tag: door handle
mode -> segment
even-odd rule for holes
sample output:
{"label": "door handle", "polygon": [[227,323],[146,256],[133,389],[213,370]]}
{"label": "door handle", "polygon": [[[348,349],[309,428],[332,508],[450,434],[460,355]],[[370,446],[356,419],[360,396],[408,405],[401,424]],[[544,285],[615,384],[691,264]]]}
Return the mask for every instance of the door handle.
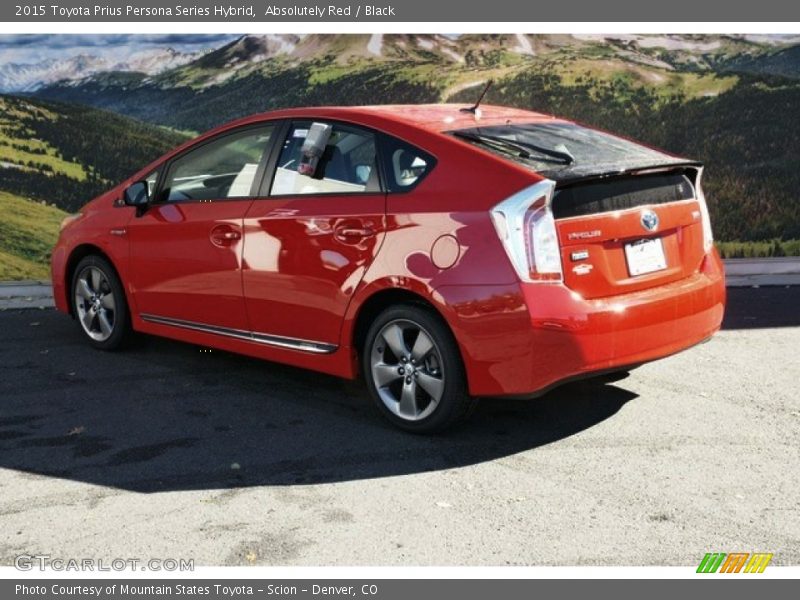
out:
{"label": "door handle", "polygon": [[231,245],[232,243],[241,239],[241,232],[228,225],[218,225],[211,230],[210,239],[213,244],[220,247],[226,247]]}
{"label": "door handle", "polygon": [[374,236],[376,231],[369,227],[354,227],[344,226],[336,229],[335,231],[335,235],[339,240],[352,242],[356,240]]}

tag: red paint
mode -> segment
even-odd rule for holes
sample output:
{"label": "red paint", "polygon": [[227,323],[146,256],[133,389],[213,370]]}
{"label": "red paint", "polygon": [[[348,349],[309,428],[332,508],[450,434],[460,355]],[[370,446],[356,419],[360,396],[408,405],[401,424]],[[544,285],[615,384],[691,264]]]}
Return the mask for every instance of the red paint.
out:
{"label": "red paint", "polygon": [[254,331],[338,345],[342,321],[347,308],[368,267],[372,264],[384,237],[385,227],[385,194],[339,196],[295,196],[253,203],[244,220],[245,244],[243,266],[244,295],[251,327]]}
{"label": "red paint", "polygon": [[[109,257],[125,285],[134,329],[347,377],[357,375],[354,333],[360,309],[377,293],[400,289],[429,302],[448,323],[461,349],[472,395],[529,395],[569,377],[654,360],[701,342],[719,329],[725,303],[724,276],[717,252],[704,253],[696,200],[654,206],[661,220],[659,229],[669,268],[639,277],[628,277],[623,246],[638,237],[639,208],[557,221],[564,283],[525,283],[518,279],[489,216],[489,209],[542,177],[441,132],[475,125],[474,117],[452,105],[295,109],[252,116],[216,129],[161,158],[83,208],[83,217],[64,228],[52,256],[53,289],[58,310],[69,312],[67,269],[72,258],[90,246]],[[436,157],[438,163],[429,176],[409,193],[266,197],[154,205],[138,216],[134,208],[118,205],[123,190],[192,145],[243,125],[296,118],[345,121],[398,137]],[[330,344],[337,350],[323,355],[147,322],[142,313],[246,331]],[[480,124],[553,119],[543,114],[484,106]],[[592,268],[582,275],[570,253],[587,249]],[[570,239],[570,234],[600,229],[603,234],[587,239]]]}
{"label": "red paint", "polygon": [[[662,241],[668,268],[651,274],[629,277],[623,245],[646,236],[639,224],[641,210],[637,209],[565,219],[558,222],[559,235],[562,242],[562,263],[564,267],[565,283],[573,290],[589,298],[634,292],[686,278],[698,270],[705,255],[702,246],[702,226],[699,218],[693,218],[692,213],[698,211],[698,203],[694,199],[655,207],[660,220],[658,235]],[[569,234],[580,231],[601,231],[602,235],[586,240],[570,239]],[[590,256],[589,260],[577,262],[571,260],[571,252],[587,250]],[[572,269],[582,263],[591,263],[594,267],[588,274],[579,275]]]}
{"label": "red paint", "polygon": [[[132,216],[125,225],[129,242],[127,287],[135,298],[139,312],[238,329],[247,329],[248,325],[242,288],[241,256],[243,243],[241,239],[242,220],[250,204],[250,200],[227,200],[219,202],[166,204],[152,207],[139,217]],[[237,234],[239,238],[226,239]]]}

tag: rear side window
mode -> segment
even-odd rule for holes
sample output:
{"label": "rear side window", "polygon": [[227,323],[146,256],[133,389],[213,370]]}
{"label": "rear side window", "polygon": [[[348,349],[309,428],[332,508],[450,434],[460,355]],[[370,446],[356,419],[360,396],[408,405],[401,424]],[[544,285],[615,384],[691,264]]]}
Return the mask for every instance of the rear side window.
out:
{"label": "rear side window", "polygon": [[387,180],[386,187],[389,192],[401,192],[411,190],[417,185],[428,175],[435,165],[435,160],[432,156],[418,148],[396,138],[385,136],[382,142],[383,165]]}
{"label": "rear side window", "polygon": [[274,126],[270,125],[250,129],[227,135],[207,143],[181,156],[171,164],[164,183],[162,198],[168,202],[249,197],[259,165],[269,145]]}
{"label": "rear side window", "polygon": [[[372,132],[351,126],[318,122],[297,122],[292,124],[280,154],[271,188],[270,195],[312,195],[380,192],[380,182],[377,170],[377,153],[375,136]],[[306,139],[315,139],[318,143],[317,148],[310,147]]]}

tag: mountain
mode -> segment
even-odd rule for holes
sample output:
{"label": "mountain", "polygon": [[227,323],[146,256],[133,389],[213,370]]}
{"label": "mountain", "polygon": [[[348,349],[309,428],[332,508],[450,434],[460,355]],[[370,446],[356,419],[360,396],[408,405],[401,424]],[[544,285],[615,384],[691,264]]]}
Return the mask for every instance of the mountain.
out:
{"label": "mountain", "polygon": [[0,264],[0,278],[46,278],[48,255],[62,217],[186,138],[175,130],[199,131],[243,115],[285,106],[453,101],[471,104],[489,79],[495,80],[485,101],[540,110],[572,118],[704,161],[707,166],[704,182],[718,241],[731,254],[799,252],[800,243],[785,240],[800,239],[800,170],[796,169],[800,138],[800,39],[784,36],[634,35],[595,36],[547,35],[274,35],[244,36],[206,52],[190,55],[168,50],[149,50],[116,62],[89,54],[31,65],[0,65],[0,84],[27,91],[26,97],[0,95]]}
{"label": "mountain", "polygon": [[[800,142],[800,82],[789,83],[784,79],[765,79],[741,77],[733,87],[717,95],[665,99],[652,89],[638,86],[634,81],[598,79],[590,75],[582,75],[570,86],[560,85],[550,73],[526,72],[498,80],[486,96],[486,102],[521,107],[534,105],[545,112],[556,113],[663,148],[675,154],[701,160],[706,166],[703,183],[717,240],[743,240],[800,239],[800,201],[798,197]],[[468,103],[475,93],[469,90],[458,94],[452,100]]]}
{"label": "mountain", "polygon": [[50,252],[57,239],[59,224],[68,213],[42,202],[33,202],[0,190],[0,214],[4,215],[0,223],[0,280],[45,279],[49,277],[48,261]]}
{"label": "mountain", "polygon": [[[271,70],[278,63],[293,65],[322,60],[342,66],[361,60],[376,62],[435,62],[477,68],[489,66],[509,66],[521,57],[612,59],[669,70],[720,71],[727,67],[751,72],[764,66],[768,73],[770,63],[790,64],[789,70],[782,66],[784,73],[793,72],[796,76],[797,58],[793,52],[782,53],[800,42],[800,36],[730,35],[446,35],[310,35],[269,34],[243,36],[218,48],[196,53],[182,53],[169,48],[146,49],[133,54],[123,61],[115,61],[98,54],[85,54],[61,60],[46,60],[30,64],[10,63],[0,66],[0,91],[29,92],[55,84],[68,85],[111,74],[140,75],[141,82],[164,88],[186,86],[201,88],[224,84],[229,80]],[[166,77],[149,78],[166,72],[170,72]]]}
{"label": "mountain", "polygon": [[765,56],[740,56],[730,61],[726,66],[726,70],[762,75],[773,75],[796,79],[800,78],[800,45],[786,48],[782,48]]}
{"label": "mountain", "polygon": [[33,63],[10,63],[0,64],[0,92],[31,92],[48,85],[58,82],[64,83],[76,81],[102,73],[111,72],[131,72],[153,75],[172,69],[199,58],[202,53],[183,53],[170,48],[150,48],[135,53],[122,61],[112,60],[102,56],[90,54],[83,54],[63,59],[48,59]]}
{"label": "mountain", "polygon": [[141,123],[127,117],[85,106],[78,106],[17,97],[0,95],[0,190],[25,198],[46,203],[70,212],[74,211],[102,190],[125,178],[148,162],[185,140],[184,135],[157,126]]}
{"label": "mountain", "polygon": [[155,74],[128,70],[104,71],[83,78],[48,84],[35,91],[41,97],[93,105],[144,120],[182,129],[201,130],[245,114],[298,104],[343,104],[434,101],[447,99],[463,90],[479,86],[486,81],[534,71],[552,73],[567,87],[586,75],[601,80],[617,80],[657,92],[658,99],[716,96],[735,86],[741,73],[779,74],[787,77],[800,69],[797,40],[786,36],[767,37],[704,35],[380,35],[274,35],[243,36],[181,65]]}
{"label": "mountain", "polygon": [[793,158],[800,154],[800,39],[796,36],[704,35],[374,35],[274,35],[242,36],[177,67],[150,75],[138,72],[103,72],[78,80],[47,85],[35,91],[37,97],[95,106],[176,129],[200,131],[244,115],[287,106],[454,101],[472,103],[489,78],[495,81],[486,101],[550,112],[624,134],[707,163],[706,186],[719,240],[754,240],[800,238],[800,209],[796,191],[800,186],[800,173]]}
{"label": "mountain", "polygon": [[93,75],[103,69],[107,69],[106,60],[87,55],[79,55],[66,60],[48,59],[37,63],[27,64],[8,63],[0,65],[0,91],[32,91],[52,83],[71,80]]}
{"label": "mountain", "polygon": [[26,98],[0,95],[0,246],[0,279],[42,279],[48,276],[49,253],[57,237],[59,224],[66,215],[79,209],[85,202],[184,140],[185,136],[161,127],[141,123],[129,118],[89,107],[69,105]]}

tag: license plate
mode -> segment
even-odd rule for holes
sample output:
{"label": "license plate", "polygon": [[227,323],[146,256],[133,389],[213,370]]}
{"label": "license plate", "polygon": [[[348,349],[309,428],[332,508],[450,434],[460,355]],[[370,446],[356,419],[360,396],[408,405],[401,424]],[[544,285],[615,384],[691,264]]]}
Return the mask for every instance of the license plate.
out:
{"label": "license plate", "polygon": [[644,239],[631,243],[625,244],[625,253],[629,272],[631,276],[636,276],[666,269],[667,266],[661,238],[655,238],[653,239]]}

